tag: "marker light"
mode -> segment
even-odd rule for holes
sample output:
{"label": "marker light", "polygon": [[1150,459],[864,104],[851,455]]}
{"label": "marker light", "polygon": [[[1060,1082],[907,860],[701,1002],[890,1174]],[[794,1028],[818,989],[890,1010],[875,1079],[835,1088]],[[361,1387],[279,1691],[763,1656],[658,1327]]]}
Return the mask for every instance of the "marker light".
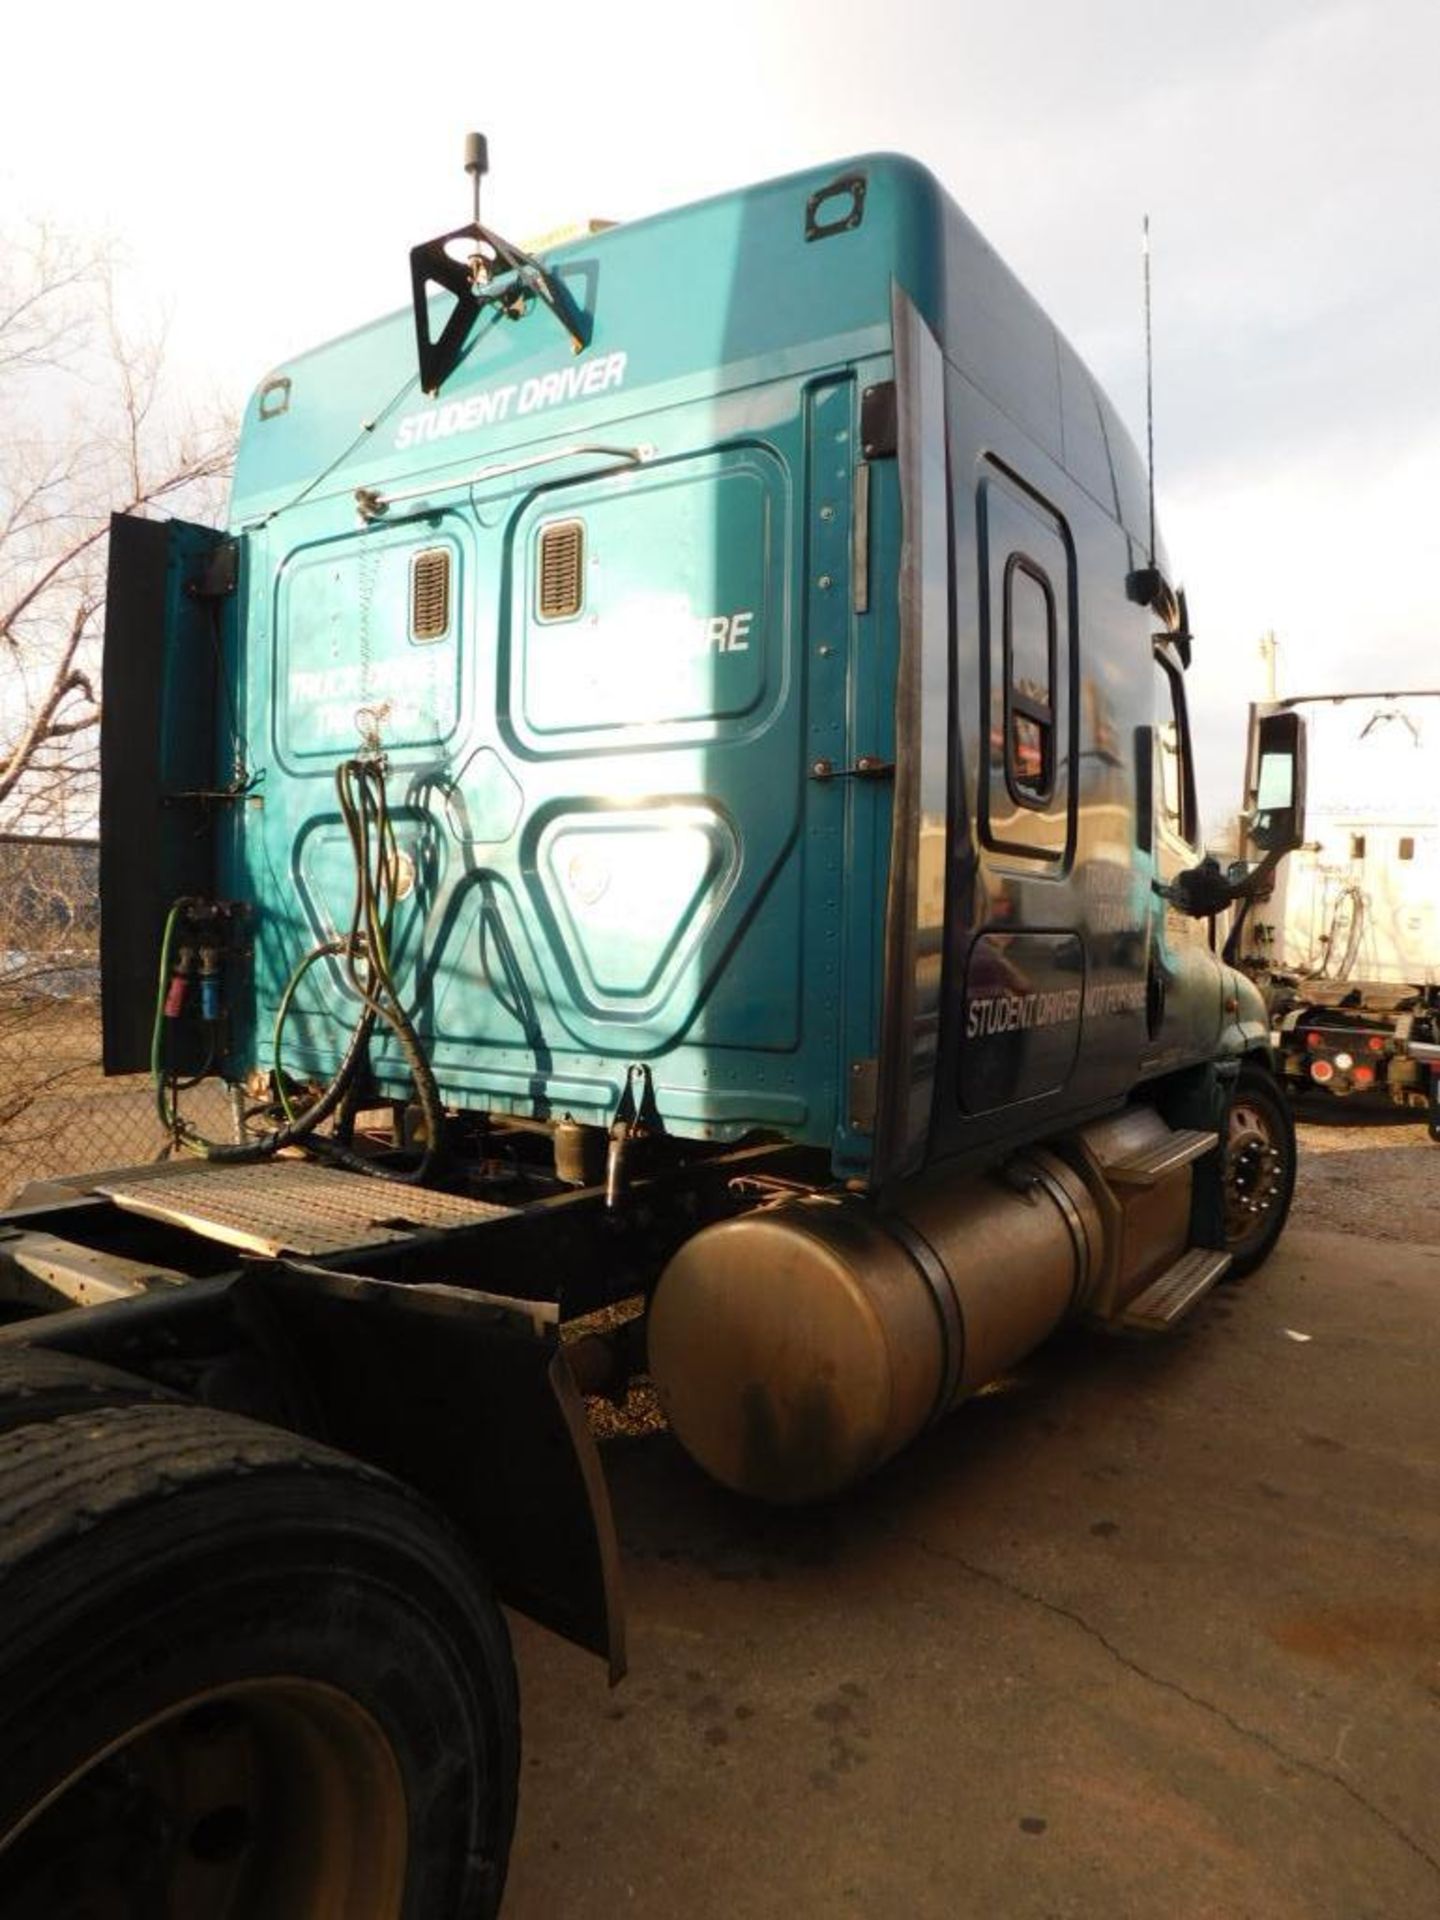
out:
{"label": "marker light", "polygon": [[1378,1053],[1383,1051],[1386,1043],[1384,1035],[1372,1034],[1367,1041],[1368,1050]]}
{"label": "marker light", "polygon": [[1323,1035],[1317,1031],[1310,1031],[1306,1037],[1307,1047],[1312,1050],[1320,1048],[1323,1044]]}

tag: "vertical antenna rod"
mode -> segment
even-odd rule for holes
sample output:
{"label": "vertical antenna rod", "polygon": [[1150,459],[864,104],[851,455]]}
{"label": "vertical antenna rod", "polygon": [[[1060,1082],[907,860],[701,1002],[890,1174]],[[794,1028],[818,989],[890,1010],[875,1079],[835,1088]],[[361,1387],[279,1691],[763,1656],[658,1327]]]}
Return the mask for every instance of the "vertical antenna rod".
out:
{"label": "vertical antenna rod", "polygon": [[1149,519],[1149,562],[1152,569],[1156,563],[1156,537],[1154,451],[1153,367],[1150,240],[1150,224],[1148,213],[1143,217],[1142,242],[1144,281],[1148,503]]}
{"label": "vertical antenna rod", "polygon": [[481,182],[488,169],[488,150],[486,137],[478,132],[468,132],[465,139],[464,158],[465,171],[471,175],[473,184],[473,223],[478,226],[480,222],[480,204]]}

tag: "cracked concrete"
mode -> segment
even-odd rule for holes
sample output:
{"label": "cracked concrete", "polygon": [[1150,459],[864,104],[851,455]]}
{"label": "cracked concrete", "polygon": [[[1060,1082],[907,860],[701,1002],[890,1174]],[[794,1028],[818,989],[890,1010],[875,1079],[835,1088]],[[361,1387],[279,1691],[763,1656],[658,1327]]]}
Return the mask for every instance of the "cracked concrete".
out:
{"label": "cracked concrete", "polygon": [[[1333,1784],[1440,1875],[1440,1860],[1341,1774],[1283,1746],[1261,1727],[1245,1723],[1213,1699],[1204,1698],[1180,1683],[1146,1667],[1123,1650],[1107,1634],[1080,1613],[967,1560],[964,1556],[916,1539],[909,1544],[956,1567],[974,1579],[989,1582],[1011,1596],[1040,1609],[1075,1628],[1099,1644],[1120,1666],[1147,1684],[1171,1692],[1201,1712],[1215,1716],[1240,1737],[1260,1744],[1281,1760]],[[1334,1759],[1338,1765],[1342,1757],[1343,1745],[1354,1723],[1347,1722],[1337,1739]]]}
{"label": "cracked concrete", "polygon": [[757,1511],[705,1483],[662,1432],[611,1439],[605,1449],[626,1557],[632,1677],[612,1695],[595,1663],[517,1622],[526,1748],[508,1919],[874,1915],[1293,1920],[1426,1920],[1440,1909],[1440,1366],[1440,1250],[1292,1229],[1273,1263],[1246,1283],[1219,1289],[1176,1338],[1149,1345],[1067,1334],[839,1504],[802,1514]]}

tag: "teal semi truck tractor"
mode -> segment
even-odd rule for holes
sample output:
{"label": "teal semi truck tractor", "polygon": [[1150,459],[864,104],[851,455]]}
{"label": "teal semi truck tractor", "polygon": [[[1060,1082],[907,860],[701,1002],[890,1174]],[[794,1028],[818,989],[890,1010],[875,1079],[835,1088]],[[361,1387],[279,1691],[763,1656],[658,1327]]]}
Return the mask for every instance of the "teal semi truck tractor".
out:
{"label": "teal semi truck tractor", "polygon": [[[1257,747],[1252,870],[1203,859],[1184,691],[1192,640],[1129,437],[1081,361],[932,178],[908,159],[867,156],[525,254],[479,222],[483,143],[471,139],[475,220],[412,253],[412,307],[284,365],[248,403],[227,528],[117,519],[112,530],[102,737],[103,1008],[107,1069],[151,1072],[174,1154],[161,1163],[36,1184],[0,1223],[0,1899],[7,1918],[92,1913],[440,1920],[499,1906],[517,1794],[518,1713],[501,1601],[624,1667],[614,1537],[583,1395],[649,1372],[678,1441],[711,1476],[762,1501],[834,1499],[1069,1319],[1159,1330],[1274,1245],[1290,1205],[1295,1151],[1257,990],[1216,953],[1215,914],[1260,885],[1302,833],[1303,741],[1294,712],[1274,715]],[[193,1085],[213,1075],[231,1088],[232,1123],[201,1129]]]}

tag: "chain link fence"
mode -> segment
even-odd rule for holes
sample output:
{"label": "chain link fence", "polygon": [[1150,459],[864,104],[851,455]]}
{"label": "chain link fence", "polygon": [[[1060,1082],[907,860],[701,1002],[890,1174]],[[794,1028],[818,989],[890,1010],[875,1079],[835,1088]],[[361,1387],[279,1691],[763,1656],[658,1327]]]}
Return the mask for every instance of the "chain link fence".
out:
{"label": "chain link fence", "polygon": [[[0,1204],[8,1204],[30,1180],[139,1164],[159,1158],[170,1149],[148,1076],[106,1078],[102,1073],[98,934],[98,847],[94,841],[0,836]],[[231,1121],[223,1087],[200,1086],[186,1096],[185,1111],[204,1132],[229,1139]]]}

